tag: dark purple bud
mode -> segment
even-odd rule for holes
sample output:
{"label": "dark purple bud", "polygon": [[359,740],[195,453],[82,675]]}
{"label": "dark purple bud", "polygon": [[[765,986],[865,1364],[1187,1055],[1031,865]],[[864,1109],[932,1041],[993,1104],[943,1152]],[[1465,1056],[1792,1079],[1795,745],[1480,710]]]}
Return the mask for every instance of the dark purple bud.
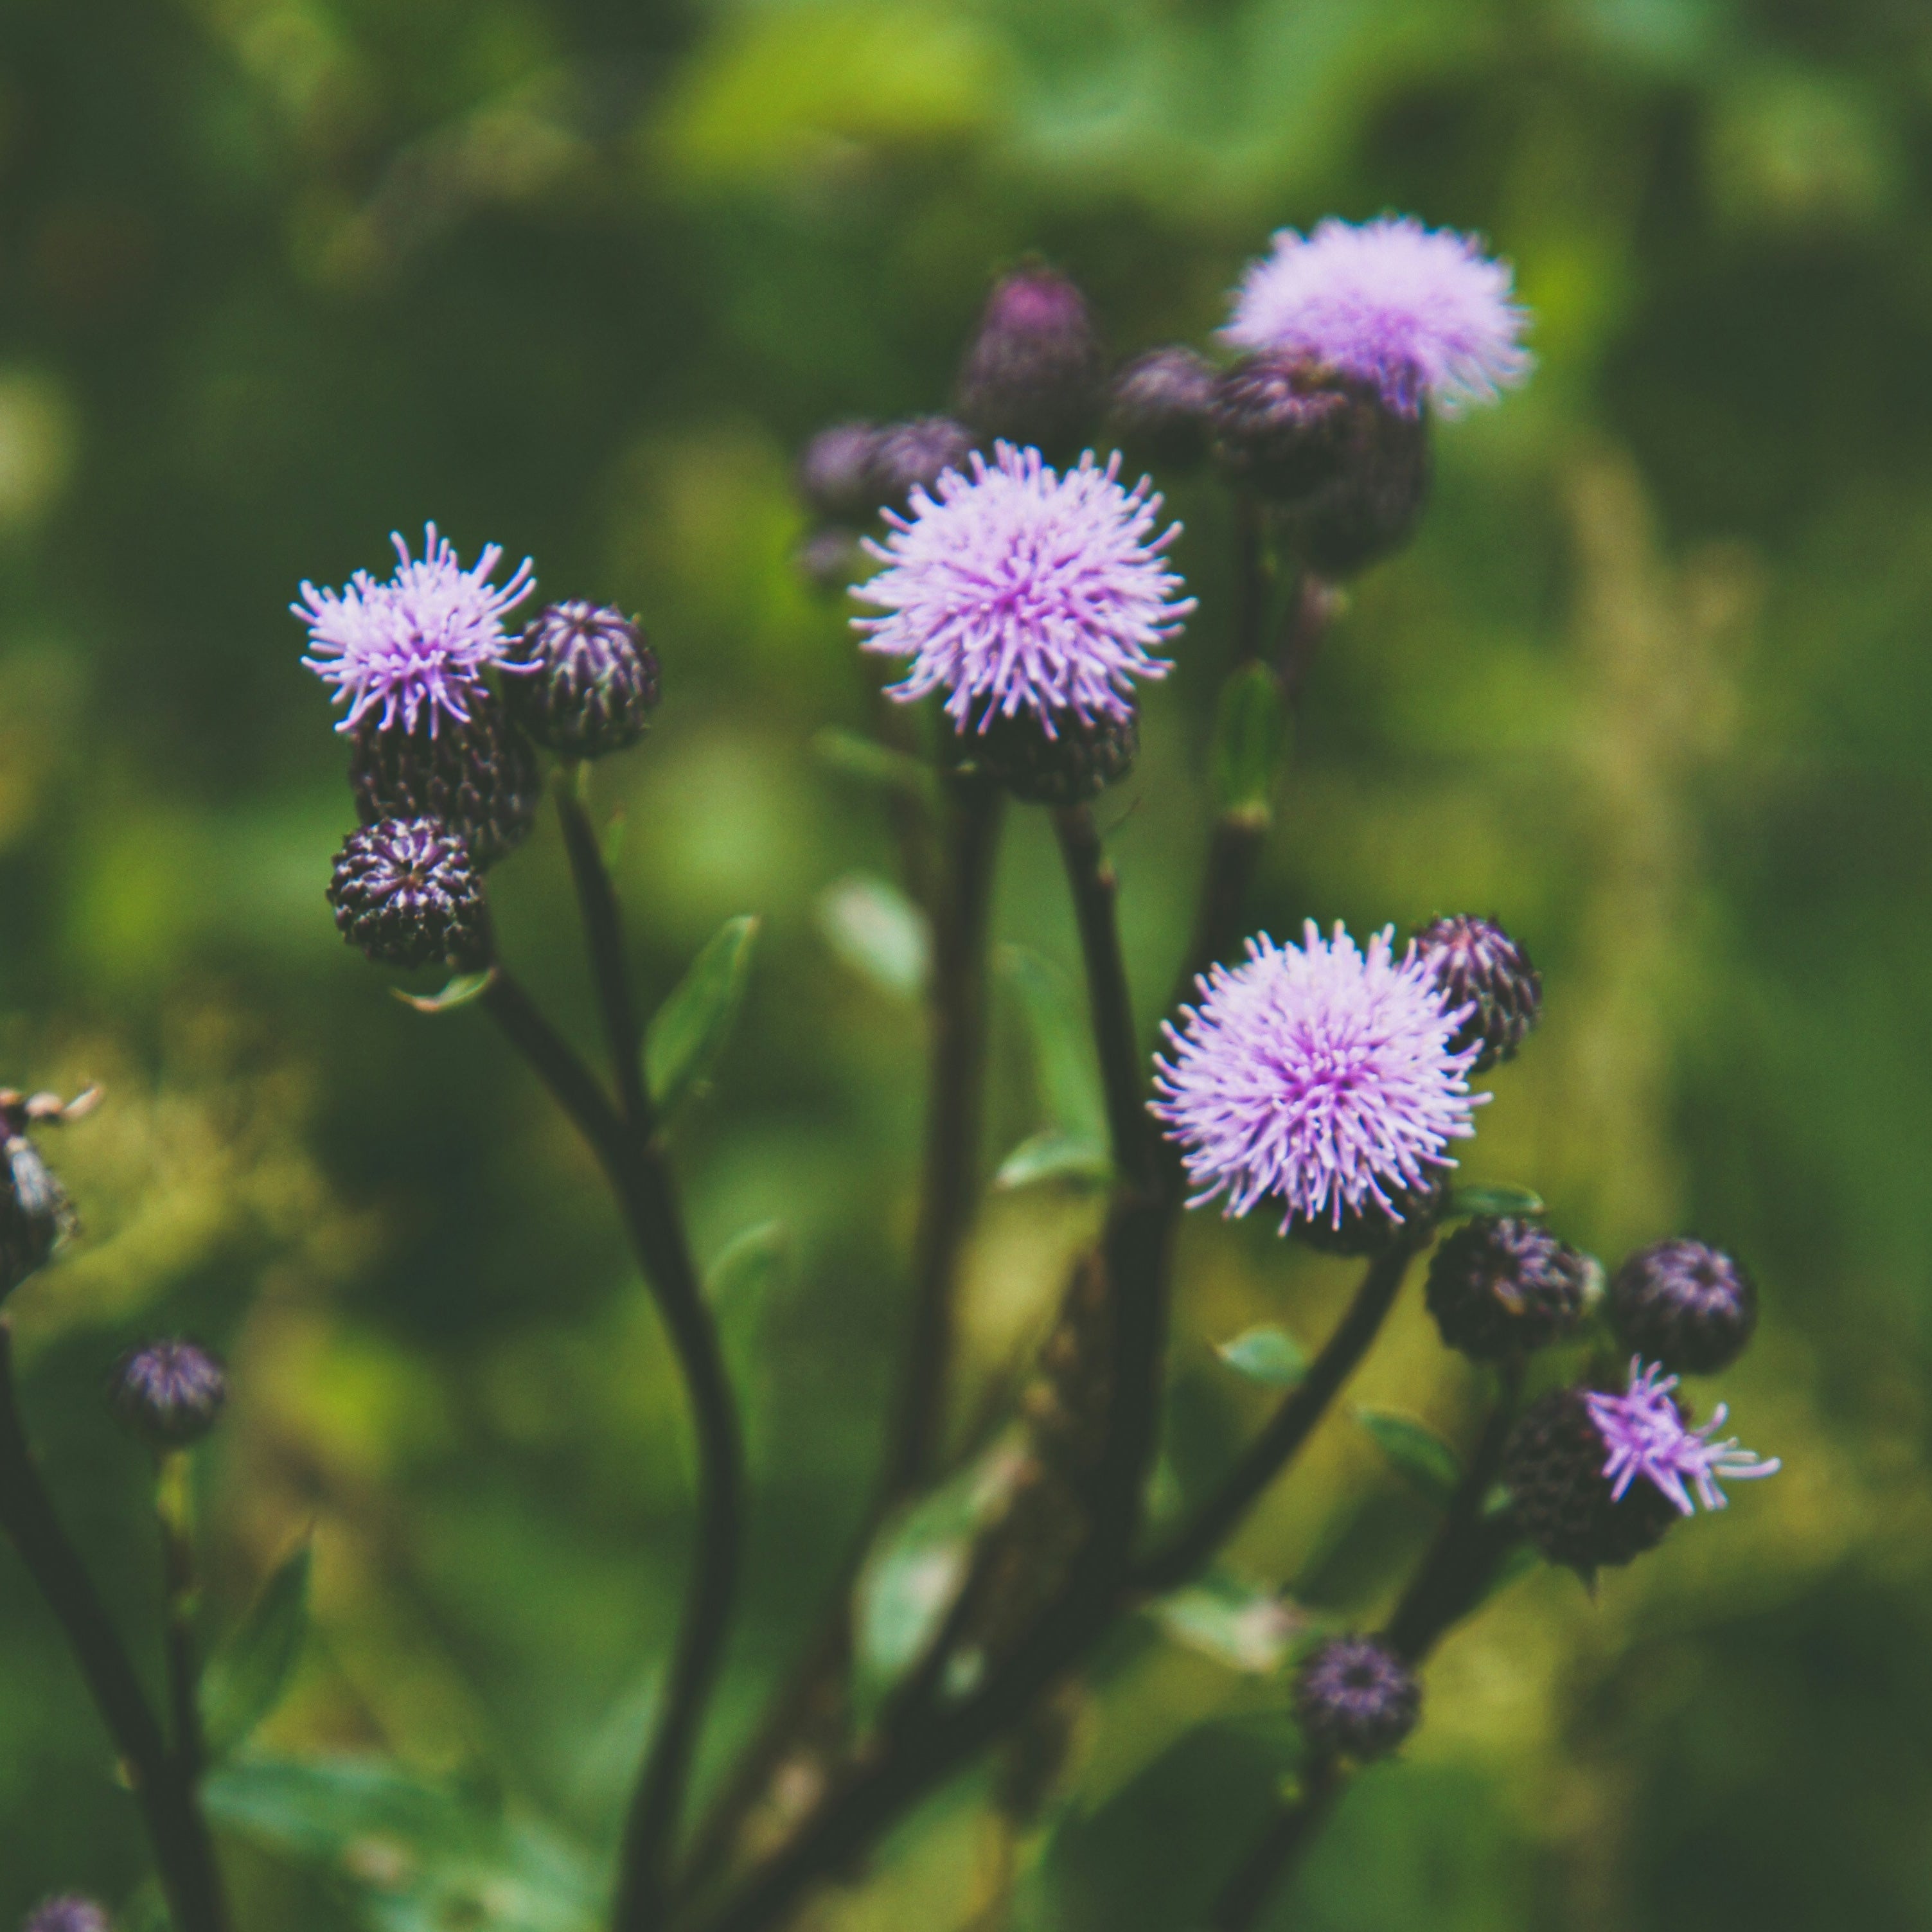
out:
{"label": "dark purple bud", "polygon": [[1546,1346],[1576,1328],[1588,1304],[1593,1272],[1592,1263],[1536,1221],[1525,1218],[1477,1216],[1454,1230],[1442,1240],[1432,1260],[1427,1280],[1426,1304],[1447,1345],[1478,1359],[1495,1360]]}
{"label": "dark purple bud", "polygon": [[126,1427],[155,1452],[193,1447],[208,1433],[219,1418],[228,1395],[226,1376],[215,1358],[190,1342],[173,1340],[156,1342],[128,1353],[116,1366],[109,1392],[113,1410]]}
{"label": "dark purple bud", "polygon": [[579,600],[550,605],[539,614],[522,637],[520,654],[535,670],[507,682],[506,701],[512,718],[536,741],[566,758],[592,758],[629,746],[644,734],[660,694],[659,662],[638,622],[617,610]]}
{"label": "dark purple bud", "polygon": [[798,488],[806,504],[818,517],[830,522],[856,523],[867,520],[879,506],[874,488],[878,448],[883,433],[877,424],[853,420],[832,425],[816,435],[806,448],[798,465]]}
{"label": "dark purple bud", "polygon": [[836,592],[849,588],[866,571],[866,556],[856,533],[842,526],[826,526],[813,532],[800,547],[795,557],[796,566],[811,584],[824,592]]}
{"label": "dark purple bud", "polygon": [[111,1924],[106,1910],[94,1900],[78,1894],[68,1894],[46,1899],[30,1913],[22,1925],[22,1932],[111,1932]]}
{"label": "dark purple bud", "polygon": [[364,722],[352,735],[350,782],[362,822],[367,826],[385,819],[440,818],[465,840],[472,864],[484,871],[521,842],[534,826],[541,796],[542,776],[535,751],[501,703],[484,694],[470,698],[470,719],[464,724],[443,716],[433,733],[423,724],[412,731]]}
{"label": "dark purple bud", "polygon": [[327,893],[341,933],[375,962],[409,968],[440,962],[466,970],[486,966],[492,951],[489,922],[480,881],[464,842],[441,818],[426,816],[383,820],[351,833],[337,856]]}
{"label": "dark purple bud", "polygon": [[1138,748],[1138,715],[1131,710],[1124,718],[1105,715],[1090,720],[1070,711],[1055,715],[1052,736],[1036,712],[1025,707],[1010,716],[995,713],[987,719],[984,730],[958,734],[952,742],[955,758],[975,765],[1021,801],[1062,808],[1089,801],[1130,770]]}
{"label": "dark purple bud", "polygon": [[1513,1058],[1540,1014],[1542,982],[1526,950],[1495,922],[1466,914],[1437,918],[1415,936],[1418,952],[1442,989],[1448,1008],[1474,1007],[1451,1043],[1459,1052],[1480,1042],[1482,1049],[1471,1070],[1477,1072]]}
{"label": "dark purple bud", "polygon": [[1656,1546],[1680,1514],[1674,1503],[1650,1480],[1636,1480],[1618,1499],[1604,1470],[1611,1451],[1589,1410],[1585,1388],[1571,1388],[1551,1391],[1530,1406],[1519,1420],[1506,1447],[1502,1474],[1519,1526],[1546,1560],[1573,1568],[1588,1580],[1599,1568],[1621,1566]]}
{"label": "dark purple bud", "polygon": [[1420,1690],[1411,1670],[1390,1648],[1372,1638],[1342,1636],[1326,1641],[1301,1664],[1292,1695],[1297,1718],[1312,1745],[1325,1753],[1364,1761],[1382,1756],[1396,1748],[1413,1730],[1420,1714]]}
{"label": "dark purple bud", "polygon": [[1183,345],[1154,349],[1130,362],[1115,375],[1112,387],[1106,424],[1108,434],[1130,455],[1176,471],[1192,469],[1204,460],[1209,445],[1218,373],[1204,358]]}
{"label": "dark purple bud", "polygon": [[1676,1372],[1708,1375],[1724,1368],[1740,1355],[1754,1334],[1757,1319],[1757,1291],[1750,1275],[1730,1256],[1694,1240],[1676,1238],[1659,1241],[1630,1256],[1617,1270],[1609,1287],[1608,1306],[1611,1322],[1623,1346]]}
{"label": "dark purple bud", "polygon": [[1219,379],[1214,410],[1216,451],[1224,470],[1237,484],[1284,508],[1294,550],[1318,574],[1332,579],[1348,577],[1402,546],[1412,535],[1426,497],[1430,472],[1426,416],[1390,406],[1374,382],[1344,376],[1300,357],[1267,351],[1243,358]]}
{"label": "dark purple bud", "polygon": [[958,414],[982,438],[1038,447],[1053,460],[1069,458],[1089,440],[1104,404],[1104,361],[1084,297],[1070,280],[1043,265],[1022,268],[997,282],[989,297],[979,329],[964,358],[958,386]]}
{"label": "dark purple bud", "polygon": [[915,488],[932,493],[940,476],[950,470],[964,470],[973,445],[970,431],[951,418],[935,415],[889,425],[880,431],[874,448],[867,514],[885,508],[904,513]]}

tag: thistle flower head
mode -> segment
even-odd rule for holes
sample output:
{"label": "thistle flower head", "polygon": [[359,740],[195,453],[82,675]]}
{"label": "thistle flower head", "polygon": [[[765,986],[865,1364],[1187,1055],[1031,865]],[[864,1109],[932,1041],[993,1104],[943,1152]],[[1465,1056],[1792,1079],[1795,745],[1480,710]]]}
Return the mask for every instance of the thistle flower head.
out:
{"label": "thistle flower head", "polygon": [[1287,352],[1376,385],[1388,406],[1414,414],[1426,404],[1450,414],[1470,401],[1486,401],[1526,375],[1532,360],[1520,341],[1528,317],[1513,299],[1509,266],[1486,256],[1478,240],[1448,230],[1430,230],[1414,218],[1387,217],[1360,226],[1326,219],[1308,237],[1286,229],[1274,236],[1271,252],[1250,266],[1238,291],[1226,338],[1240,348]]}
{"label": "thistle flower head", "polygon": [[1720,1402],[1706,1423],[1693,1429],[1672,1396],[1678,1378],[1634,1355],[1626,1392],[1620,1395],[1588,1390],[1583,1399],[1607,1453],[1602,1473],[1610,1481],[1612,1500],[1620,1500],[1640,1476],[1653,1485],[1684,1516],[1695,1513],[1690,1492],[1707,1510],[1727,1505],[1718,1479],[1752,1479],[1774,1474],[1782,1466],[1778,1459],[1764,1460],[1739,1446],[1736,1438],[1710,1439],[1727,1418],[1727,1406]]}
{"label": "thistle flower head", "polygon": [[1339,922],[1329,940],[1309,921],[1302,945],[1277,946],[1265,935],[1248,941],[1248,960],[1233,970],[1217,967],[1199,981],[1200,1006],[1186,1010],[1183,1029],[1166,1028],[1172,1057],[1156,1058],[1155,1112],[1181,1148],[1197,1204],[1225,1195],[1226,1215],[1245,1215],[1265,1196],[1285,1203],[1284,1233],[1297,1219],[1339,1228],[1345,1213],[1372,1208],[1400,1221],[1402,1197],[1426,1188],[1450,1160],[1448,1142],[1474,1132],[1467,1075],[1476,1051],[1451,1045],[1466,1012],[1450,1006],[1412,948],[1398,959],[1387,928],[1360,951]]}
{"label": "thistle flower head", "polygon": [[104,1909],[94,1900],[78,1894],[68,1894],[44,1900],[29,1915],[22,1926],[21,1932],[110,1932],[110,1922]]}
{"label": "thistle flower head", "polygon": [[909,518],[888,512],[889,536],[866,547],[887,567],[854,594],[890,614],[856,620],[868,651],[910,659],[909,671],[891,694],[906,702],[942,690],[955,730],[984,730],[990,718],[1030,710],[1050,737],[1066,712],[1090,723],[1131,716],[1134,680],[1162,678],[1169,667],[1152,650],[1174,634],[1193,605],[1162,556],[1180,526],[1154,534],[1161,501],[1145,479],[1130,491],[1119,482],[1118,454],[1101,466],[1090,453],[1061,475],[1036,452],[1001,443],[991,465],[974,452],[968,476],[952,470],[938,478],[937,497],[915,488]]}
{"label": "thistle flower head", "polygon": [[1370,1636],[1342,1636],[1330,1639],[1310,1656],[1298,1672],[1292,1697],[1296,1714],[1306,1734],[1319,1748],[1364,1760],[1384,1756],[1399,1746],[1414,1729],[1420,1712],[1420,1689],[1410,1667],[1387,1645]]}
{"label": "thistle flower head", "polygon": [[292,612],[308,626],[311,649],[302,662],[335,688],[337,701],[348,700],[349,709],[337,729],[346,733],[373,712],[379,728],[414,730],[421,719],[434,735],[443,715],[460,724],[469,722],[472,702],[487,692],[483,675],[491,667],[515,672],[529,667],[512,660],[502,620],[534,587],[532,563],[527,558],[501,586],[488,581],[502,557],[500,546],[488,544],[470,570],[460,568],[454,547],[426,525],[424,556],[413,560],[401,535],[392,533],[400,562],[393,578],[382,583],[358,570],[344,590],[320,590],[305,580]]}

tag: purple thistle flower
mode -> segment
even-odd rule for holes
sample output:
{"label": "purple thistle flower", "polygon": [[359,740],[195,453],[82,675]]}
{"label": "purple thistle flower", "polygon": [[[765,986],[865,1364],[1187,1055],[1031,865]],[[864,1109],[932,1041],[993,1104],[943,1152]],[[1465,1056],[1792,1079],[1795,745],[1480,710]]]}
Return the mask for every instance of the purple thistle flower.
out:
{"label": "purple thistle flower", "polygon": [[1162,500],[1144,478],[1130,492],[1118,482],[1119,455],[1099,466],[1089,452],[1076,466],[1059,475],[1036,452],[998,442],[992,466],[974,452],[969,477],[950,470],[938,478],[936,499],[922,488],[911,492],[910,518],[888,511],[889,536],[865,547],[888,567],[854,593],[890,614],[855,620],[868,651],[910,659],[909,671],[891,694],[907,703],[940,689],[956,730],[984,730],[992,718],[1031,711],[1049,739],[1067,712],[1087,724],[1132,717],[1133,680],[1162,678],[1169,667],[1150,648],[1175,635],[1194,600],[1174,598],[1182,580],[1164,567],[1162,555],[1180,527],[1152,536]]}
{"label": "purple thistle flower", "polygon": [[1472,1108],[1487,1096],[1470,1094],[1466,1076],[1479,1048],[1451,1045],[1468,1009],[1450,1006],[1413,945],[1397,960],[1387,928],[1360,952],[1339,922],[1329,941],[1308,921],[1302,946],[1276,946],[1266,935],[1248,940],[1248,961],[1232,970],[1218,965],[1198,982],[1202,1004],[1185,1010],[1185,1030],[1166,1027],[1172,1058],[1156,1058],[1155,1113],[1181,1147],[1197,1205],[1226,1193],[1225,1215],[1246,1215],[1263,1196],[1280,1196],[1286,1204],[1285,1233],[1296,1218],[1339,1228],[1344,1214],[1374,1208],[1400,1221],[1400,1197],[1430,1187],[1436,1170],[1455,1165],[1443,1151],[1450,1139],[1472,1134]]}
{"label": "purple thistle flower", "polygon": [[1238,291],[1226,339],[1243,349],[1284,352],[1376,385],[1388,407],[1414,415],[1425,402],[1448,414],[1469,402],[1494,400],[1500,387],[1521,381],[1533,360],[1520,341],[1528,316],[1513,299],[1509,266],[1486,256],[1478,239],[1444,230],[1430,230],[1412,218],[1387,217],[1360,226],[1328,218],[1306,238],[1292,229],[1276,232],[1270,254],[1250,265]]}
{"label": "purple thistle flower", "polygon": [[1693,1430],[1672,1396],[1678,1378],[1665,1372],[1662,1364],[1645,1364],[1640,1356],[1632,1356],[1627,1392],[1621,1395],[1588,1390],[1584,1396],[1591,1417],[1609,1452],[1602,1473],[1612,1481],[1612,1500],[1621,1500],[1639,1475],[1646,1478],[1685,1516],[1695,1513],[1686,1480],[1706,1510],[1725,1508],[1727,1502],[1717,1479],[1753,1479],[1774,1474],[1782,1466],[1778,1459],[1764,1460],[1739,1446],[1736,1437],[1715,1442],[1709,1439],[1727,1418],[1727,1406],[1719,1403],[1706,1423]]}
{"label": "purple thistle flower", "polygon": [[534,588],[532,562],[527,557],[501,587],[487,581],[503,555],[500,545],[487,545],[470,570],[460,568],[454,548],[427,524],[424,556],[415,560],[400,533],[392,533],[400,564],[392,580],[380,583],[358,570],[341,593],[302,583],[301,602],[289,608],[309,626],[311,650],[302,661],[350,703],[338,730],[349,733],[365,716],[380,709],[379,728],[412,730],[426,712],[431,735],[444,714],[460,724],[470,722],[471,702],[487,693],[483,674],[488,668],[520,672],[532,667],[512,660],[502,620]]}

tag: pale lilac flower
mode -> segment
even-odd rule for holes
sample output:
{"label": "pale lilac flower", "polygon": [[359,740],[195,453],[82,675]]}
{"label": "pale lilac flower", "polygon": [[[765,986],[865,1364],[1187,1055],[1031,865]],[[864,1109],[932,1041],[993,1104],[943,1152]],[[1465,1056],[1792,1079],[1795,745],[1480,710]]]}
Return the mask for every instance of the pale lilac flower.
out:
{"label": "pale lilac flower", "polygon": [[500,587],[488,581],[502,557],[500,546],[487,545],[470,570],[460,568],[454,548],[427,525],[424,556],[412,560],[400,534],[392,534],[400,562],[393,578],[383,583],[358,570],[341,593],[302,583],[301,601],[290,609],[309,626],[311,650],[302,662],[334,687],[338,702],[346,698],[350,706],[338,729],[347,733],[372,712],[385,731],[398,723],[412,733],[425,715],[432,735],[444,714],[460,724],[470,721],[471,702],[486,693],[484,673],[491,667],[514,673],[531,667],[512,660],[502,620],[534,587],[532,562],[527,558]]}
{"label": "pale lilac flower", "polygon": [[1119,455],[1099,466],[1090,452],[1062,475],[1046,464],[1038,451],[998,442],[992,464],[972,454],[970,476],[950,470],[938,478],[936,496],[915,488],[909,518],[888,511],[889,536],[865,547],[887,567],[853,594],[890,614],[855,620],[868,651],[910,660],[907,675],[891,694],[906,702],[940,690],[956,730],[983,730],[992,717],[1031,712],[1050,739],[1066,713],[1086,723],[1131,718],[1134,680],[1162,678],[1169,668],[1152,650],[1176,634],[1194,604],[1162,557],[1180,526],[1154,535],[1161,500],[1145,478],[1130,491],[1118,482]]}
{"label": "pale lilac flower", "polygon": [[1500,388],[1522,380],[1533,360],[1520,341],[1528,316],[1514,300],[1509,266],[1486,256],[1478,238],[1425,226],[1414,218],[1387,217],[1360,226],[1328,218],[1306,238],[1292,229],[1276,232],[1270,254],[1250,265],[1238,289],[1226,339],[1246,350],[1285,352],[1376,385],[1387,406],[1413,415],[1425,402],[1448,414],[1471,401],[1493,401]]}
{"label": "pale lilac flower", "polygon": [[1588,1390],[1584,1396],[1592,1418],[1610,1454],[1601,1472],[1612,1480],[1612,1499],[1620,1501],[1639,1475],[1646,1478],[1685,1516],[1694,1512],[1686,1479],[1706,1510],[1716,1510],[1727,1505],[1718,1479],[1750,1479],[1770,1476],[1782,1466],[1778,1459],[1764,1460],[1739,1446],[1736,1437],[1715,1442],[1709,1439],[1727,1418],[1727,1407],[1720,1402],[1707,1422],[1694,1430],[1688,1426],[1672,1396],[1678,1378],[1665,1372],[1662,1364],[1645,1364],[1640,1356],[1632,1356],[1627,1390],[1622,1396]]}
{"label": "pale lilac flower", "polygon": [[1444,1151],[1450,1140],[1473,1133],[1472,1108],[1486,1096],[1470,1094],[1466,1075],[1480,1048],[1454,1048],[1451,1040],[1471,1010],[1446,1006],[1440,987],[1412,946],[1397,959],[1387,928],[1360,951],[1339,922],[1328,940],[1308,921],[1302,946],[1277,946],[1265,935],[1248,940],[1248,960],[1232,970],[1218,966],[1199,981],[1201,1005],[1185,1010],[1184,1029],[1165,1028],[1172,1058],[1156,1058],[1154,1112],[1180,1146],[1197,1204],[1225,1194],[1224,1214],[1244,1216],[1265,1196],[1279,1196],[1286,1205],[1285,1232],[1296,1218],[1339,1228],[1345,1212],[1378,1209],[1400,1221],[1399,1197],[1432,1184],[1437,1170],[1455,1165]]}

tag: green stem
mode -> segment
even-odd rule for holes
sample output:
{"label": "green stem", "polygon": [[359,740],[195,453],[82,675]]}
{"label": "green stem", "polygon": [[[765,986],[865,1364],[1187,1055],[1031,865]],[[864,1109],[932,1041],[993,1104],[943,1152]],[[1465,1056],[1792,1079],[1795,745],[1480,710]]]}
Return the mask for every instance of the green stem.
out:
{"label": "green stem", "polygon": [[122,1762],[150,1840],[164,1894],[179,1932],[226,1932],[228,1916],[219,1870],[190,1777],[174,1756],[118,1635],[78,1554],[54,1512],[23,1430],[13,1372],[11,1328],[0,1318],[0,1522],[63,1632]]}

